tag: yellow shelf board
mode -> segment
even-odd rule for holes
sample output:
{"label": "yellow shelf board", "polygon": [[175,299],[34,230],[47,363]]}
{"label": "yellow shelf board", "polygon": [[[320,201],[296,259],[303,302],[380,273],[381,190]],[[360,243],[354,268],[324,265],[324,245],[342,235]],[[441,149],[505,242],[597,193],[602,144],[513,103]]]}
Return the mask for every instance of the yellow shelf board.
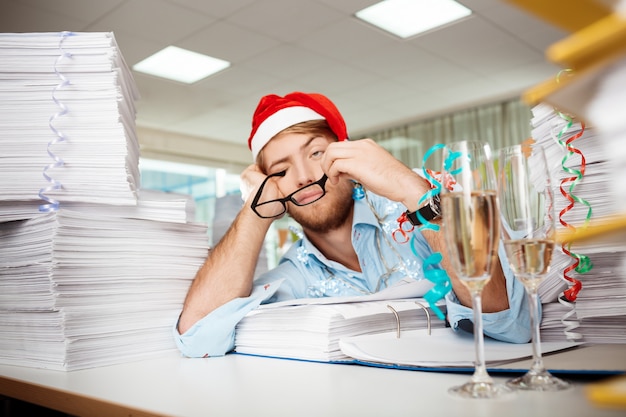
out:
{"label": "yellow shelf board", "polygon": [[523,101],[529,105],[533,106],[546,101],[545,99],[568,83],[568,77],[554,77],[530,88],[523,92],[521,97]]}
{"label": "yellow shelf board", "polygon": [[590,25],[574,33],[568,37],[550,46],[546,51],[547,59],[566,68],[577,70],[592,66],[597,63],[611,61],[616,57],[626,54],[626,18],[616,13],[613,13]]}
{"label": "yellow shelf board", "polygon": [[618,376],[615,376],[606,380],[602,380],[588,385],[585,389],[587,397],[591,402],[599,406],[612,408],[626,410],[626,375],[622,375]]}
{"label": "yellow shelf board", "polygon": [[575,32],[603,18],[612,12],[611,8],[606,4],[601,1],[595,0],[503,0],[509,3],[513,4],[553,25],[569,32]]}
{"label": "yellow shelf board", "polygon": [[[588,117],[589,103],[597,99],[598,83],[611,69],[613,64],[626,65],[626,50],[622,57],[615,57],[610,61],[599,61],[585,68],[569,71],[563,71],[554,77],[532,87],[522,93],[521,100],[532,106],[541,103],[550,104],[561,112],[572,115],[580,120],[589,123]],[[614,94],[619,95],[620,91],[610,91],[606,90],[603,94]]]}
{"label": "yellow shelf board", "polygon": [[612,236],[616,234],[622,234],[626,235],[626,214],[622,214],[606,218],[593,220],[591,221],[585,226],[578,227],[574,230],[566,230],[560,231],[557,235],[556,240],[561,243],[571,243],[599,239]]}

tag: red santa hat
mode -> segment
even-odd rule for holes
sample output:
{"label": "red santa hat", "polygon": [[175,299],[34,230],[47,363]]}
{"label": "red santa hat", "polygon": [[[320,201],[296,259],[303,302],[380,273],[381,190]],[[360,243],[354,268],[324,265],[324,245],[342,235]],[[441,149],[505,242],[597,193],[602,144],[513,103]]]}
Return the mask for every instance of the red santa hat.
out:
{"label": "red santa hat", "polygon": [[261,99],[254,113],[252,123],[252,130],[247,144],[252,151],[255,161],[261,149],[277,134],[292,125],[311,120],[326,120],[330,128],[340,141],[347,139],[347,132],[345,122],[337,107],[324,95],[316,93],[293,92],[283,97],[276,95],[267,95]]}

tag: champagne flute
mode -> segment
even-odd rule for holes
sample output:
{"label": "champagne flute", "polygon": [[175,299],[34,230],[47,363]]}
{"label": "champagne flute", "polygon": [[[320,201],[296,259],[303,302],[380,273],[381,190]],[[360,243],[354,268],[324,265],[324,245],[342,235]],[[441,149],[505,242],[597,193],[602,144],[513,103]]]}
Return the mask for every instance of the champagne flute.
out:
{"label": "champagne flute", "polygon": [[462,385],[451,388],[449,393],[466,398],[497,398],[513,392],[503,384],[496,384],[489,375],[485,364],[481,293],[491,277],[492,269],[497,263],[498,247],[500,240],[497,186],[490,147],[487,143],[476,141],[462,141],[450,144],[443,149],[443,160],[441,197],[444,235],[451,264],[459,279],[468,289],[472,297],[475,352],[476,356],[474,373],[469,381]]}
{"label": "champagne flute", "polygon": [[533,362],[527,374],[507,382],[508,387],[525,390],[554,391],[568,388],[570,384],[552,375],[545,369],[542,358],[540,339],[540,325],[538,288],[549,269],[555,242],[556,219],[554,209],[554,201],[549,169],[543,148],[538,145],[522,144],[500,149],[498,164],[498,189],[501,212],[501,225],[502,239],[510,266],[517,279],[522,282],[528,295],[531,321]]}

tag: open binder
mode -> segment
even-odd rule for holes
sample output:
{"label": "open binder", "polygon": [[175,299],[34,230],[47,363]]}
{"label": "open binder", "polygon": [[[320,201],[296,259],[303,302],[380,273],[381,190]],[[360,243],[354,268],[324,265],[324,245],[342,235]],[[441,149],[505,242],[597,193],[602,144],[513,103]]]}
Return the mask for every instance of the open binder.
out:
{"label": "open binder", "polygon": [[[473,372],[474,349],[472,335],[463,331],[454,331],[434,315],[422,297],[431,284],[426,280],[416,281],[407,279],[390,288],[369,296],[298,299],[264,305],[248,314],[237,326],[235,340],[235,352],[240,354],[339,364],[350,364],[411,370],[455,372]],[[555,372],[578,373],[613,374],[626,372],[626,351],[618,344],[593,346],[569,341],[541,343],[546,362]],[[531,364],[532,344],[514,344],[486,339],[486,360],[489,371],[514,372],[526,372]],[[581,354],[581,359],[570,360],[572,353],[576,359]]]}
{"label": "open binder", "polygon": [[[431,335],[422,330],[402,332],[401,338],[389,333],[351,337],[340,340],[341,351],[353,358],[356,363],[373,366],[420,370],[460,372],[473,372],[475,356],[473,336],[466,332],[444,328],[433,330]],[[489,371],[514,372],[525,372],[530,367],[522,362],[532,357],[532,347],[531,343],[521,344],[513,344],[485,338],[485,360]],[[617,373],[626,372],[626,366],[599,364],[592,361],[583,364],[573,363],[567,364],[555,363],[556,368],[552,371],[570,373]],[[542,352],[549,358],[549,354],[558,352],[562,353],[584,345],[580,343],[566,341],[542,343]],[[545,360],[550,364],[550,359]]]}
{"label": "open binder", "polygon": [[[318,320],[326,314],[311,314],[302,322],[302,312],[298,313],[290,306],[278,307],[275,312],[282,310],[295,321],[300,321],[300,330],[282,328],[283,336],[257,344],[238,338],[236,353],[257,356],[338,364],[348,364],[405,370],[466,373],[474,372],[474,359],[473,336],[469,333],[448,328],[430,314],[419,314],[425,307],[421,306],[417,310],[409,305],[415,300],[368,301],[382,309],[370,316],[335,318],[335,330],[318,336],[318,343],[312,342],[316,337],[306,337],[307,332],[315,333],[316,329],[309,320]],[[610,375],[626,373],[626,351],[620,344],[587,344],[569,341],[542,342],[542,350],[545,364],[552,373],[575,374]],[[532,366],[532,345],[507,343],[487,338],[485,342],[485,358],[488,371],[498,373],[524,373]],[[334,308],[338,311],[348,311],[359,303],[301,305],[302,311],[317,312]],[[399,303],[404,303],[408,315],[402,316],[393,308],[392,314],[385,314],[381,311]],[[274,314],[267,323],[279,327],[284,325]],[[387,331],[378,332],[381,321],[386,323]],[[251,329],[245,329],[242,333],[249,333],[244,338],[250,337]],[[420,316],[424,318],[424,322],[411,320]],[[257,337],[264,332],[260,328]]]}
{"label": "open binder", "polygon": [[[409,330],[429,330],[433,328],[444,328],[446,324],[441,320],[430,320],[434,315],[427,303],[422,297],[432,285],[431,281],[406,279],[383,291],[366,296],[299,299],[264,305],[246,315],[237,325],[235,339],[235,349],[238,353],[325,362],[348,362],[354,360],[340,350],[339,341],[345,337],[386,333],[397,335]],[[443,301],[440,306],[445,310]]]}

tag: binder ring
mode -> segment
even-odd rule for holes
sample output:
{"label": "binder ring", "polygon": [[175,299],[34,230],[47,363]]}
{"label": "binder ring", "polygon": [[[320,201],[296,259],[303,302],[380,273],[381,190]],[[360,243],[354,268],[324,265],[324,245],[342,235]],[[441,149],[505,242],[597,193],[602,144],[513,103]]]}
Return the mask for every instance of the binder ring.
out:
{"label": "binder ring", "polygon": [[[392,306],[388,304],[387,307],[394,315],[396,320],[396,338],[400,338],[401,334],[401,327],[400,318],[398,313]],[[424,305],[417,301],[413,301],[417,306],[425,312],[427,319],[427,331],[428,335],[431,335],[431,318],[430,314],[428,310]]]}

